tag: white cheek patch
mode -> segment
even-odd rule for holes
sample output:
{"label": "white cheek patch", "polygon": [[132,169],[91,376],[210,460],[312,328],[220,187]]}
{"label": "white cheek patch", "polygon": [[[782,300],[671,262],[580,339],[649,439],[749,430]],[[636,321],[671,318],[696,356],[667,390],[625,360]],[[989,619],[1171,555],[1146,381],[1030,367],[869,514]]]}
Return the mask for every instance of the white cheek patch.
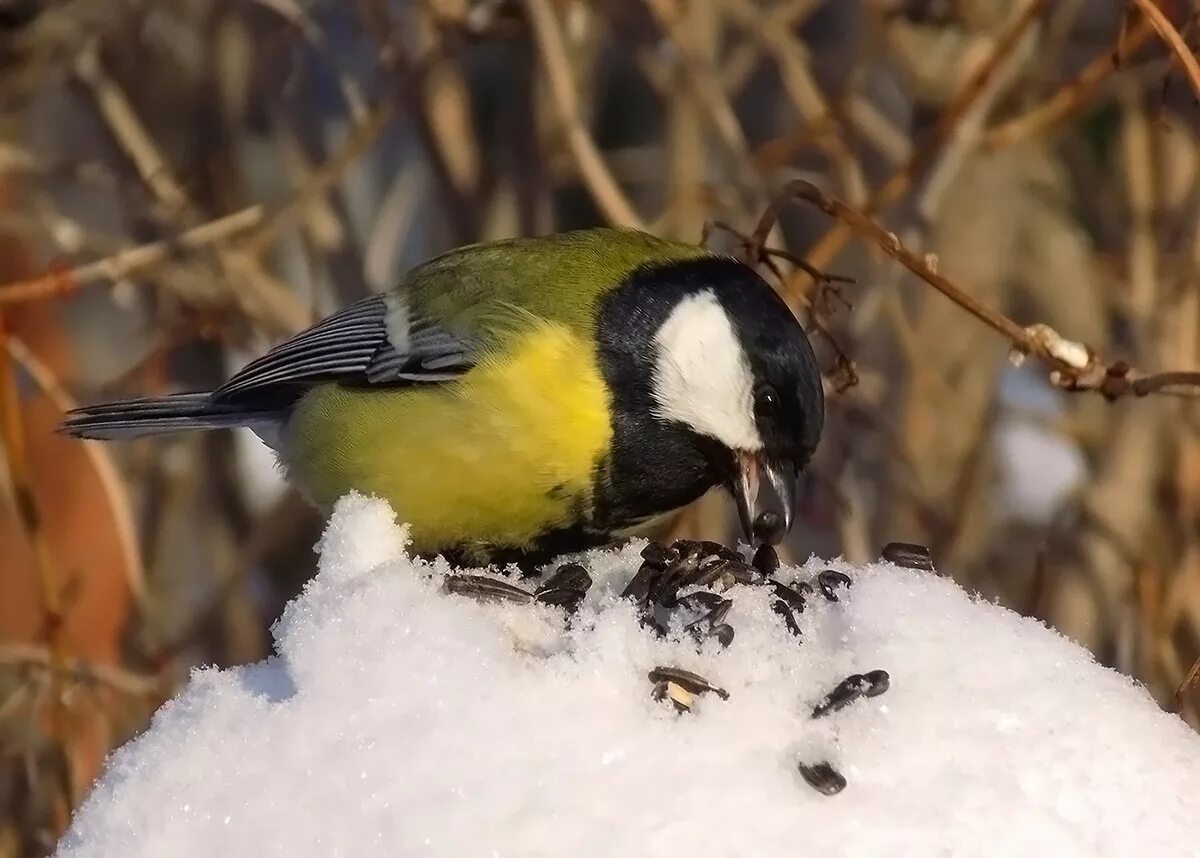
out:
{"label": "white cheek patch", "polygon": [[654,338],[657,349],[653,394],[657,404],[656,415],[663,419],[681,422],[698,433],[716,439],[730,449],[752,452],[762,449],[762,441],[755,423],[753,407],[753,378],[745,355],[727,314],[711,291],[704,291],[686,298],[677,305]]}

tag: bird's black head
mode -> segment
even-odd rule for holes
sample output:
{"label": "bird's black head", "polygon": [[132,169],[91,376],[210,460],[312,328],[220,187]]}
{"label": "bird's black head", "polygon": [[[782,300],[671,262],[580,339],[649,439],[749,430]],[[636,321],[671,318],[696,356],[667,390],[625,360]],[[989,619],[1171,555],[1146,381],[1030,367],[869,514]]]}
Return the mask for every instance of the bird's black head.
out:
{"label": "bird's black head", "polygon": [[706,257],[643,267],[607,297],[601,310],[598,329],[601,365],[614,399],[614,449],[598,502],[598,512],[615,523],[635,522],[678,508],[720,483],[733,492],[748,539],[754,522],[760,477],[770,483],[778,504],[776,525],[759,530],[758,537],[777,543],[791,526],[795,481],[817,446],[824,419],[821,379],[808,338],[789,308],[758,274],[743,264],[725,257]]}

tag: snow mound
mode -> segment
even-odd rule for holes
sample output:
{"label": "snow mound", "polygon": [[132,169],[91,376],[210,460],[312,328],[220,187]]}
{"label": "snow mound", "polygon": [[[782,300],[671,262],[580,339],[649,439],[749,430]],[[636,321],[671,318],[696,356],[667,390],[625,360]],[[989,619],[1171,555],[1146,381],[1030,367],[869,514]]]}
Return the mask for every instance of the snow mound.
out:
{"label": "snow mound", "polygon": [[[242,669],[198,671],[179,698],[161,708],[147,732],[116,753],[58,849],[61,858],[229,856],[488,856],[1077,855],[1200,855],[1194,828],[1200,813],[1200,739],[1127,678],[1096,665],[1085,651],[1037,623],[973,598],[944,578],[887,565],[808,564],[803,579],[830,565],[854,579],[836,603],[811,595],[794,638],[773,611],[769,587],[735,586],[727,622],[737,630],[731,646],[654,637],[619,593],[639,564],[638,545],[585,556],[595,582],[572,623],[558,607],[487,603],[441,591],[444,564],[426,565],[403,557],[404,533],[383,503],[352,496],[339,504],[322,542],[320,572],[275,627],[278,658]],[[647,672],[660,664],[694,670],[730,692],[727,701],[707,693],[682,715],[652,697]],[[813,706],[848,674],[888,670],[892,687],[817,720]],[[830,762],[849,782],[840,795],[823,796],[801,779],[797,763]]]}

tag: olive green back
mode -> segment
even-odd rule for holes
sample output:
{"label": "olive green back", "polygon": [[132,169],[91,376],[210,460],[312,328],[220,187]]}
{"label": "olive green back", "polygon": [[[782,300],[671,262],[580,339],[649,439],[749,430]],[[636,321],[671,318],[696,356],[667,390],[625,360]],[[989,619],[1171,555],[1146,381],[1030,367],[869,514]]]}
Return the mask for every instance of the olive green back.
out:
{"label": "olive green back", "polygon": [[697,246],[665,240],[634,230],[599,228],[533,238],[524,238],[462,247],[426,262],[410,271],[396,288],[408,296],[409,305],[416,316],[426,318],[481,345],[520,326],[521,317],[535,317],[561,323],[582,335],[592,333],[598,300],[642,265],[692,259],[712,254]]}

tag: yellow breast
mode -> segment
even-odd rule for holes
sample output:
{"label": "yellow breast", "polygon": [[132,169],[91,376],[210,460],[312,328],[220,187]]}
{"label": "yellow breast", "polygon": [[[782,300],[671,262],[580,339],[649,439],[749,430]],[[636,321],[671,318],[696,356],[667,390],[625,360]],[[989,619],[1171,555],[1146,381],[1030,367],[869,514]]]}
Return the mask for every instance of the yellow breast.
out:
{"label": "yellow breast", "polygon": [[564,327],[545,323],[519,336],[503,355],[490,357],[455,382],[388,390],[321,386],[303,396],[290,423],[284,461],[294,479],[323,507],[352,489],[388,499],[400,519],[411,525],[415,551],[430,552],[458,545],[487,544],[526,546],[545,531],[573,525],[590,512],[593,472],[611,444],[609,395],[597,367],[593,348]]}

